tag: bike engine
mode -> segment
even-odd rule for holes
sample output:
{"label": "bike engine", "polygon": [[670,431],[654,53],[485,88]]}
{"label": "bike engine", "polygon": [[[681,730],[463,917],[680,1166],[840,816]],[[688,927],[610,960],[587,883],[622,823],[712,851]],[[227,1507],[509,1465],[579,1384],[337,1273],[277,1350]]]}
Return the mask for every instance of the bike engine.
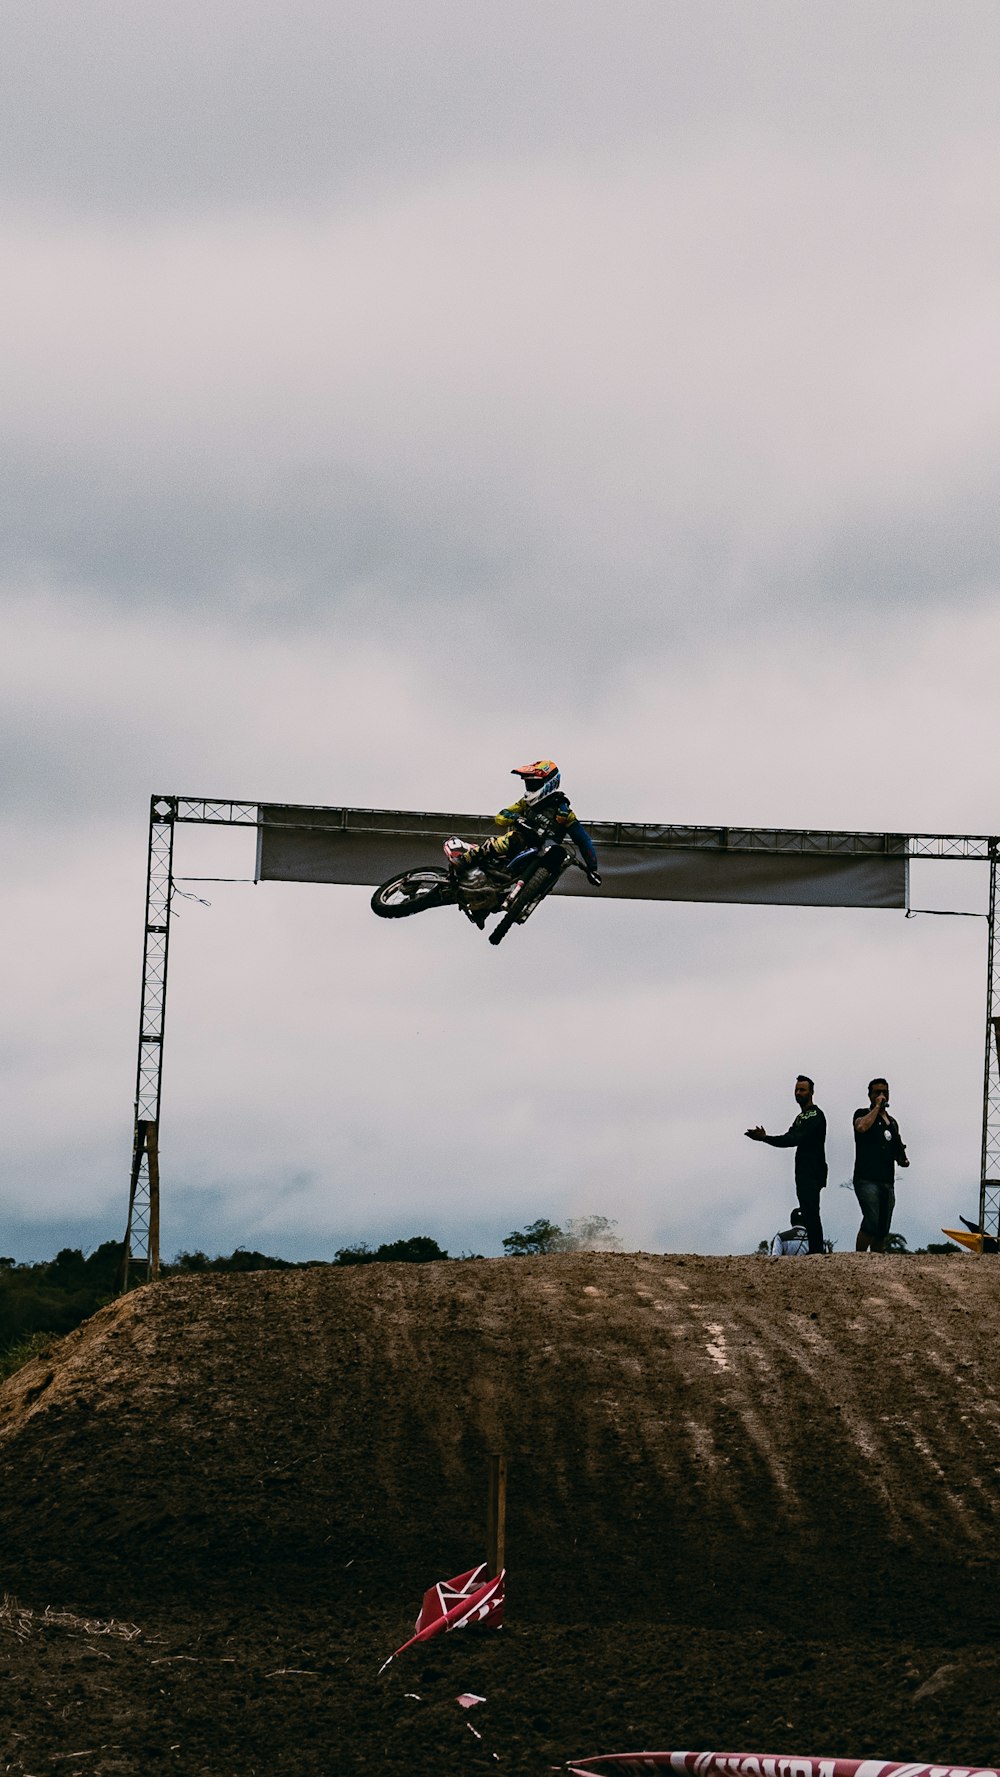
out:
{"label": "bike engine", "polygon": [[497,905],[497,889],[483,870],[476,865],[460,873],[459,890],[463,905],[477,911],[490,910]]}

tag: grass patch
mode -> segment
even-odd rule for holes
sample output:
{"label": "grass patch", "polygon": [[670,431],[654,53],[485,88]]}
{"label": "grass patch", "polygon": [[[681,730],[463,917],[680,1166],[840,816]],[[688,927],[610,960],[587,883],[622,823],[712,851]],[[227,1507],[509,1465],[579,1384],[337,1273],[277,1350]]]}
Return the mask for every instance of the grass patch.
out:
{"label": "grass patch", "polygon": [[4,1351],[0,1353],[0,1383],[35,1358],[46,1355],[58,1343],[58,1339],[50,1333],[36,1332],[25,1336],[17,1340]]}

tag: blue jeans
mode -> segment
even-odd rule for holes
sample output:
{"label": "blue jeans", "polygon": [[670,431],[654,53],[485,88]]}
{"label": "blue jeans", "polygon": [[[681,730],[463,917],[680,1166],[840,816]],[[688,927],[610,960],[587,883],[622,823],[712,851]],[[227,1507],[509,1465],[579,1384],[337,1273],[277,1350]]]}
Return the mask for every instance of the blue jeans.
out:
{"label": "blue jeans", "polygon": [[854,1191],[862,1211],[862,1228],[873,1246],[881,1247],[890,1230],[895,1204],[894,1185],[890,1182],[882,1182],[860,1179],[855,1179]]}

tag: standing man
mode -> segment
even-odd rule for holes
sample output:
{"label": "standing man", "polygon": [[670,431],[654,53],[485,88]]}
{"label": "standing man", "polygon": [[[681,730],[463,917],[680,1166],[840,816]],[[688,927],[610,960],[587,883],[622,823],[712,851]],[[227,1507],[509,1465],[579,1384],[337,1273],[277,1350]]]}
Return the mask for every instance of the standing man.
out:
{"label": "standing man", "polygon": [[827,1165],[825,1152],[826,1120],[823,1111],[813,1103],[814,1083],[808,1076],[799,1075],[795,1081],[794,1094],[799,1111],[790,1128],[782,1135],[768,1135],[762,1126],[755,1126],[745,1131],[749,1139],[766,1142],[774,1147],[795,1147],[795,1180],[798,1199],[808,1240],[808,1253],[823,1253],[824,1241],[820,1212],[820,1192],[827,1182]]}
{"label": "standing man", "polygon": [[896,1120],[888,1113],[889,1087],[885,1078],[877,1077],[869,1082],[868,1091],[870,1104],[855,1111],[853,1121],[856,1155],[853,1184],[863,1217],[856,1241],[856,1251],[884,1252],[895,1205],[894,1178],[895,1166],[908,1167],[909,1163]]}

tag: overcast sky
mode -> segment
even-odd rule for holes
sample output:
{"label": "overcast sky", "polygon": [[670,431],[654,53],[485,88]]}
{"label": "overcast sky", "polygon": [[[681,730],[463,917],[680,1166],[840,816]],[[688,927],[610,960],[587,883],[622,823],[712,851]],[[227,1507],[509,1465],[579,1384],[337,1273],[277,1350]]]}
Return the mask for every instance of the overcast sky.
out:
{"label": "overcast sky", "polygon": [[[0,1252],[28,1259],[122,1235],[127,1199],[150,793],[489,812],[509,798],[513,763],[552,755],[581,817],[976,833],[995,832],[1000,414],[1000,13],[993,0],[548,0],[422,0],[186,0],[139,10],[124,0],[6,0],[0,77],[4,816]],[[899,914],[560,901],[494,951],[458,914],[376,923],[363,889],[184,882],[173,939],[161,1137],[164,1250],[255,1248],[325,1258],[345,1242],[430,1233],[451,1251],[499,1252],[502,1235],[539,1215],[611,1215],[628,1247],[746,1251],[784,1224],[794,1197],[790,1157],[746,1142],[746,1125],[788,1126],[795,1073],[812,1073],[831,1131],[826,1227],[840,1248],[854,1243],[850,1114],[883,1071],[914,1163],[900,1184],[896,1225],[917,1245],[977,1206],[985,986],[985,922]],[[180,830],[179,875],[253,875],[247,835]],[[982,870],[929,863],[913,870],[913,905],[983,911]]]}

